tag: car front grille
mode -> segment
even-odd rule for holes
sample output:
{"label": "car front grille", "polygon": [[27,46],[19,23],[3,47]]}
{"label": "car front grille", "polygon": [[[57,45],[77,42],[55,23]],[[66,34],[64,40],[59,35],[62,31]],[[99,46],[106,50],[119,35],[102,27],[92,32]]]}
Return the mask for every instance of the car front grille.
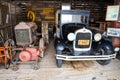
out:
{"label": "car front grille", "polygon": [[75,41],[75,48],[89,48],[91,43],[91,34],[89,33],[77,33]]}

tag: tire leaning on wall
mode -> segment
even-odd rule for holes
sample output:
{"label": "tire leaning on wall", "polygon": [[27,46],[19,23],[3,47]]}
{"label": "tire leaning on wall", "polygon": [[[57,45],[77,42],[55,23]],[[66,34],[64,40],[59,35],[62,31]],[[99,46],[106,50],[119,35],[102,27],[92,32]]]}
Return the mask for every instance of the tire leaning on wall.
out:
{"label": "tire leaning on wall", "polygon": [[35,21],[36,17],[35,13],[32,11],[28,11],[27,17],[33,22]]}

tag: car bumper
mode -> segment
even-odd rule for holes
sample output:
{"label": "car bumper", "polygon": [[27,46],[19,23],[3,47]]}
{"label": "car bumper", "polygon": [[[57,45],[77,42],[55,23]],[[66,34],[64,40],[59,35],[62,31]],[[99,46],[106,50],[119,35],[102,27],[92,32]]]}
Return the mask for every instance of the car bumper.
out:
{"label": "car bumper", "polygon": [[58,55],[57,53],[56,58],[57,59],[58,59],[69,61],[73,61],[86,60],[105,60],[112,59],[116,58],[116,54],[106,55],[88,55],[90,56],[86,55],[78,56],[74,56],[62,55]]}

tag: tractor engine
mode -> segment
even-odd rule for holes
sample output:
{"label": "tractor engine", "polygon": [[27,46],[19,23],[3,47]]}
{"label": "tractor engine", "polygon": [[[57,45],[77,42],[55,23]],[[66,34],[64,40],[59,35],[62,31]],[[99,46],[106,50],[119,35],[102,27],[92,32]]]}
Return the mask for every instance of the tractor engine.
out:
{"label": "tractor engine", "polygon": [[25,62],[33,60],[38,60],[39,53],[39,49],[35,48],[28,48],[24,49],[24,50],[20,52],[19,57],[21,61]]}
{"label": "tractor engine", "polygon": [[16,44],[19,45],[23,46],[30,45],[32,42],[33,44],[33,42],[35,39],[35,34],[34,36],[35,32],[36,28],[37,30],[37,25],[33,22],[26,23],[24,22],[20,22],[19,24],[15,26],[15,30]]}
{"label": "tractor engine", "polygon": [[36,40],[37,38],[36,32],[37,28],[37,26],[34,22],[24,23],[26,22],[23,22],[19,23],[19,24],[15,26],[15,31],[16,43],[18,46],[22,46],[23,48],[21,52],[19,54],[19,59],[24,62],[30,61],[33,60],[37,60],[40,55],[39,53],[41,52],[41,48],[44,48],[42,47],[44,46],[40,47],[41,44],[44,45],[43,39],[40,39],[39,42],[39,47],[38,48],[34,48],[34,46],[31,47],[30,45],[34,45],[34,42],[38,40]]}

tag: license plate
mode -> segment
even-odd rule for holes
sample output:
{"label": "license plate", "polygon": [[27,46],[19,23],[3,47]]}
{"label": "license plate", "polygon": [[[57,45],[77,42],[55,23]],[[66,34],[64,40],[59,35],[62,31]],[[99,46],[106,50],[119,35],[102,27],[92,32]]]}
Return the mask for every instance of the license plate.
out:
{"label": "license plate", "polygon": [[90,41],[91,40],[78,40],[78,45],[89,45]]}

